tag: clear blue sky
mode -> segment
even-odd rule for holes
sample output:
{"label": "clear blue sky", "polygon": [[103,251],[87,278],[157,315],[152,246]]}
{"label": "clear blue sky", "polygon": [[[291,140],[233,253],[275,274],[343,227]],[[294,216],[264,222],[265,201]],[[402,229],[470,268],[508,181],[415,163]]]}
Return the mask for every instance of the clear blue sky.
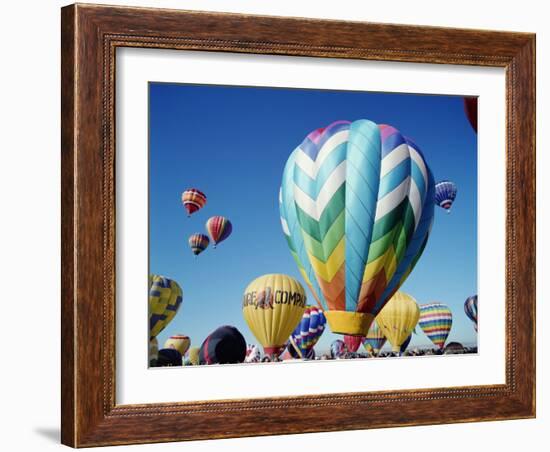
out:
{"label": "clear blue sky", "polygon": [[[447,304],[453,311],[453,327],[448,340],[469,344],[476,343],[476,334],[463,309],[464,299],[477,292],[477,146],[476,135],[466,120],[461,97],[358,92],[166,84],[150,83],[149,208],[150,272],[172,278],[179,282],[184,291],[183,304],[176,317],[158,337],[161,346],[169,335],[180,333],[190,336],[193,346],[199,346],[207,335],[222,324],[232,324],[242,332],[248,343],[258,343],[242,318],[241,298],[247,283],[265,273],[284,273],[300,279],[299,273],[289,251],[280,226],[278,203],[278,194],[283,168],[288,156],[310,131],[340,119],[355,120],[363,118],[395,127],[415,141],[423,151],[436,180],[451,179],[459,186],[457,198],[450,215],[437,207],[433,229],[424,254],[402,288],[420,303],[439,301]],[[233,234],[215,249],[210,247],[195,259],[187,243],[188,236],[196,232],[205,232],[205,221],[212,215],[228,216],[233,225]],[[206,193],[209,202],[189,219],[181,203],[181,191],[194,186]],[[325,351],[333,340],[340,337],[327,330],[316,347],[317,353]],[[431,344],[418,326],[410,346]]]}

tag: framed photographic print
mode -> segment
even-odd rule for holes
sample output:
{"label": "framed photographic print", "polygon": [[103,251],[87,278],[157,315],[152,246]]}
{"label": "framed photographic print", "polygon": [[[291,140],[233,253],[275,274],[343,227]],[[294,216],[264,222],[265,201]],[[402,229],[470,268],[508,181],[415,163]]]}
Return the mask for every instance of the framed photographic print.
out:
{"label": "framed photographic print", "polygon": [[[534,417],[535,413],[535,38],[533,34],[85,5],[62,8],[62,443],[75,447],[171,441]],[[306,407],[316,422],[300,421]]]}

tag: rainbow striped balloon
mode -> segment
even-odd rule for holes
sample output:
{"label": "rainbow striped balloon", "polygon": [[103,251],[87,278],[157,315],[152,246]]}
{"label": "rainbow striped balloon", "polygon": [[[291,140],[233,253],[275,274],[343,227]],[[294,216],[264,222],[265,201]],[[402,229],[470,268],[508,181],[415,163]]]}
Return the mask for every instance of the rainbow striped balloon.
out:
{"label": "rainbow striped balloon", "polygon": [[421,152],[415,144],[391,126],[379,125],[367,120],[339,121],[310,133],[288,159],[284,170],[280,193],[280,209],[282,228],[293,256],[306,283],[325,312],[331,330],[335,333],[365,336],[373,319],[406,279],[420,257],[427,242],[433,218],[434,204],[434,183],[432,174]]}
{"label": "rainbow striped balloon", "polygon": [[231,234],[232,230],[232,225],[230,221],[226,218],[221,216],[215,216],[208,219],[206,223],[206,228],[208,233],[210,237],[214,243],[214,249],[216,245],[225,240]]}
{"label": "rainbow striped balloon", "polygon": [[291,342],[302,356],[303,357],[307,356],[308,352],[315,346],[324,331],[326,323],[326,319],[322,310],[315,306],[307,306],[300,322],[296,327],[290,337]]}
{"label": "rainbow striped balloon", "polygon": [[364,345],[367,350],[372,352],[376,357],[387,340],[375,319],[375,321],[373,321],[365,338],[364,339]]}
{"label": "rainbow striped balloon", "polygon": [[478,326],[478,298],[476,294],[467,298],[464,304],[464,309],[467,316],[474,324],[474,328],[477,333]]}
{"label": "rainbow striped balloon", "polygon": [[441,303],[430,303],[428,304],[420,305],[420,313],[419,324],[421,328],[431,341],[441,350],[443,349],[452,326],[452,313],[448,306]]}

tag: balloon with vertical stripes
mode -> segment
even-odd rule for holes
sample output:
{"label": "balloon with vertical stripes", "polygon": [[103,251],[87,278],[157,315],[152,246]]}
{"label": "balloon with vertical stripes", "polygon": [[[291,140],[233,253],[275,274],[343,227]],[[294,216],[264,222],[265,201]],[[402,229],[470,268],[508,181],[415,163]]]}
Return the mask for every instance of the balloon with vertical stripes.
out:
{"label": "balloon with vertical stripes", "polygon": [[430,303],[426,304],[420,305],[420,313],[419,324],[421,328],[434,345],[441,350],[445,348],[445,343],[452,327],[452,312],[447,305],[440,303]]}
{"label": "balloon with vertical stripes", "polygon": [[310,133],[288,158],[283,174],[279,199],[282,228],[292,255],[305,282],[324,311],[331,329],[334,333],[365,336],[374,318],[403,283],[414,267],[426,246],[434,215],[434,180],[430,169],[419,147],[395,128],[365,120],[338,121]]}
{"label": "balloon with vertical stripes", "polygon": [[477,309],[478,302],[478,298],[476,294],[467,298],[464,304],[464,309],[466,314],[469,319],[473,322],[475,331],[477,332],[478,324],[478,307]]}
{"label": "balloon with vertical stripes", "polygon": [[232,224],[227,218],[220,216],[215,216],[208,219],[206,223],[206,229],[210,237],[214,244],[214,248],[221,242],[225,240],[229,237],[232,232]]}

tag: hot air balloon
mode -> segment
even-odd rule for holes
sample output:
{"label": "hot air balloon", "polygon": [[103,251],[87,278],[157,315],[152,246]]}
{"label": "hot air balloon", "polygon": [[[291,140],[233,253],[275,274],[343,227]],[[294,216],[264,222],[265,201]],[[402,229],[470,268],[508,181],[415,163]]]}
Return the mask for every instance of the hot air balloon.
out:
{"label": "hot air balloon", "polygon": [[289,341],[286,351],[281,355],[281,360],[293,359],[315,360],[315,352],[313,348],[304,351],[300,350],[294,346],[292,342]]}
{"label": "hot air balloon", "polygon": [[371,352],[374,356],[378,356],[379,353],[386,341],[386,337],[384,335],[382,331],[379,327],[376,320],[373,321],[365,338],[364,339],[364,345],[367,350]]}
{"label": "hot air balloon", "polygon": [[356,353],[359,348],[362,343],[363,343],[364,337],[360,336],[356,336],[344,335],[344,342],[348,351],[351,352]]}
{"label": "hot air balloon", "polygon": [[150,365],[152,361],[157,359],[158,358],[158,354],[159,348],[158,341],[156,338],[152,338],[149,342],[149,348],[148,357]]}
{"label": "hot air balloon", "polygon": [[226,218],[221,216],[215,216],[208,219],[206,223],[206,228],[209,235],[214,244],[214,249],[221,242],[228,238],[232,231],[232,225],[230,221]]}
{"label": "hot air balloon", "polygon": [[290,341],[298,356],[305,358],[318,341],[324,330],[325,329],[326,319],[322,310],[315,306],[307,306],[300,322],[290,336]]}
{"label": "hot air balloon", "polygon": [[189,363],[192,365],[199,365],[199,358],[200,348],[198,347],[191,347],[189,350],[188,357]]}
{"label": "hot air balloon", "polygon": [[166,341],[164,345],[165,349],[172,348],[178,350],[183,357],[191,345],[191,341],[189,337],[185,335],[178,334],[169,337]]}
{"label": "hot air balloon", "polygon": [[261,357],[261,353],[259,347],[253,344],[247,344],[245,360],[246,363],[255,362],[260,362]]}
{"label": "hot air balloon", "polygon": [[347,352],[347,348],[343,340],[337,339],[331,343],[330,348],[331,358],[336,359],[343,357]]}
{"label": "hot air balloon", "polygon": [[444,354],[462,354],[466,351],[465,350],[463,345],[457,342],[451,342],[445,347]]}
{"label": "hot air balloon", "polygon": [[430,303],[426,304],[420,305],[420,313],[419,324],[421,328],[431,341],[442,351],[452,326],[452,313],[448,306],[441,303]]}
{"label": "hot air balloon", "polygon": [[477,326],[478,322],[477,295],[474,295],[467,298],[464,304],[464,309],[467,316],[474,324],[474,328],[477,333]]}
{"label": "hot air balloon", "polygon": [[167,349],[165,348],[158,351],[158,357],[156,361],[156,367],[163,367],[182,366],[183,362],[182,355],[176,349],[170,348]]}
{"label": "hot air balloon", "polygon": [[188,241],[190,248],[191,246],[192,251],[195,256],[203,252],[207,248],[209,244],[209,240],[208,236],[199,233],[195,233],[189,237]]}
{"label": "hot air balloon", "polygon": [[287,275],[277,274],[269,274],[257,278],[249,284],[244,293],[242,307],[244,318],[250,329],[258,341],[263,346],[265,354],[275,358],[284,350],[287,340],[302,318],[306,305],[306,297],[302,285],[296,280]]}
{"label": "hot air balloon", "polygon": [[420,257],[427,242],[434,214],[434,183],[432,174],[419,148],[408,138],[391,126],[378,125],[366,119],[353,122],[339,121],[310,133],[298,148],[288,158],[283,175],[280,193],[280,210],[282,227],[291,252],[306,283],[324,310],[332,333],[365,336],[373,319],[406,279]]}
{"label": "hot air balloon", "polygon": [[205,194],[199,190],[192,188],[191,189],[185,190],[182,194],[182,202],[184,206],[188,213],[188,217],[195,212],[201,209],[206,203],[207,198]]}
{"label": "hot air balloon", "polygon": [[446,210],[448,214],[456,197],[457,189],[456,185],[450,181],[440,181],[435,186],[435,201],[438,206]]}
{"label": "hot air balloon", "polygon": [[400,350],[401,346],[412,332],[417,324],[419,319],[420,313],[419,307],[413,297],[403,292],[397,292],[388,302],[378,315],[376,320],[380,328],[392,346],[392,351],[397,354]]}
{"label": "hot air balloon", "polygon": [[157,336],[175,316],[182,302],[182,290],[176,281],[158,275],[150,275],[149,282],[150,287],[149,292],[149,300],[148,304],[149,310],[149,321],[150,339]]}
{"label": "hot air balloon", "polygon": [[464,97],[464,107],[467,118],[474,131],[477,132],[478,110],[478,97]]}
{"label": "hot air balloon", "polygon": [[412,339],[412,334],[410,334],[403,344],[401,346],[399,352],[399,356],[402,356],[405,352]]}
{"label": "hot air balloon", "polygon": [[223,326],[218,328],[206,338],[201,346],[199,354],[199,360],[200,364],[219,364],[240,363],[244,362],[246,355],[246,342],[242,334],[234,326]]}

